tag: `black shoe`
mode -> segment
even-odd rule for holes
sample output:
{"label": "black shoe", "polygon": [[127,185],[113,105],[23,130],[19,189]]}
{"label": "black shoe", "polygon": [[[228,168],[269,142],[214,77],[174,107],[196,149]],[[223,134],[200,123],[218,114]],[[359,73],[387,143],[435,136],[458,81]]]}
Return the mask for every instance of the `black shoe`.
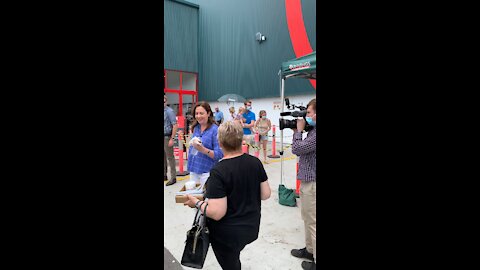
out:
{"label": "black shoe", "polygon": [[305,247],[301,249],[295,249],[291,250],[291,255],[295,256],[295,257],[308,259],[314,261],[313,254],[308,252]]}
{"label": "black shoe", "polygon": [[164,181],[167,181],[168,180],[167,176],[164,176]]}
{"label": "black shoe", "polygon": [[313,262],[303,261],[301,265],[303,269],[308,270],[316,270],[316,266],[315,262]]}
{"label": "black shoe", "polygon": [[172,179],[174,180],[170,180],[170,181],[166,183],[166,186],[172,185],[176,183],[176,179]]}

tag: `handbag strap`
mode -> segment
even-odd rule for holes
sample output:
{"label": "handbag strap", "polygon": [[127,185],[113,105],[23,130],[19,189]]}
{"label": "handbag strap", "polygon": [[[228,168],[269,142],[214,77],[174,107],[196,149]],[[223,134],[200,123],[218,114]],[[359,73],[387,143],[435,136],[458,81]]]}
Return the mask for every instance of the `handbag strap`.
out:
{"label": "handbag strap", "polygon": [[196,213],[192,226],[193,226],[197,223],[198,223],[197,219],[199,212],[201,212],[198,208],[198,211]]}
{"label": "handbag strap", "polygon": [[[200,217],[201,216],[198,216],[201,211],[199,208],[198,211],[197,211],[193,222],[192,225],[193,227],[196,224],[200,225],[198,221],[199,221]],[[208,204],[207,202],[203,202],[207,204],[206,205],[204,209],[204,213],[200,215],[204,215],[205,219],[204,217],[204,226],[206,223],[206,219],[205,221],[206,215],[206,211]]]}
{"label": "handbag strap", "polygon": [[206,226],[206,221],[207,217],[206,212],[207,214],[206,210],[207,212],[208,202],[206,202],[206,206],[205,206],[203,215],[204,215],[203,225]]}

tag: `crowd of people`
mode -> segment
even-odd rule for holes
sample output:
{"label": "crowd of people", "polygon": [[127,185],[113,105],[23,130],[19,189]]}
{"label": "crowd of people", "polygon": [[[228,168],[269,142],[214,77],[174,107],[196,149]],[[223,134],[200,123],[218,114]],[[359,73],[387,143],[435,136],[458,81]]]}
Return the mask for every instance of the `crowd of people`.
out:
{"label": "crowd of people", "polygon": [[[252,101],[248,99],[236,114],[234,106],[229,108],[229,114],[225,121],[223,113],[216,106],[214,113],[207,102],[199,102],[192,108],[193,122],[188,131],[191,140],[188,152],[188,167],[190,178],[200,184],[205,184],[205,201],[199,201],[196,197],[188,195],[188,200],[184,204],[203,213],[208,204],[207,223],[210,233],[210,241],[214,254],[222,269],[241,269],[240,254],[244,247],[258,238],[261,214],[261,201],[269,198],[271,194],[268,178],[262,163],[259,159],[242,151],[242,143],[254,144],[255,132],[259,135],[258,145],[263,147],[264,164],[266,163],[268,134],[271,128],[271,122],[267,117],[265,109],[258,112],[258,121],[252,109]],[[300,157],[297,179],[302,181],[300,189],[301,215],[305,225],[305,237],[306,247],[301,249],[293,249],[290,254],[296,257],[309,259],[301,263],[302,269],[316,269],[316,111],[316,100],[312,99],[307,106],[306,122],[314,128],[308,132],[305,139],[302,135],[306,125],[304,119],[297,119],[297,127],[293,130],[292,153]],[[164,100],[164,153],[166,157],[164,161],[164,179],[167,180],[167,162],[171,169],[170,178],[166,185],[176,184],[175,161],[173,157],[173,138],[177,127],[173,112],[167,105],[167,99],[165,95]]]}
{"label": "crowd of people", "polygon": [[[247,99],[244,103],[244,107],[239,107],[238,112],[239,113],[235,113],[235,108],[230,106],[229,110],[229,114],[226,121],[234,122],[238,123],[242,126],[243,130],[243,140],[246,144],[248,153],[250,153],[250,146],[254,145],[259,148],[263,148],[263,162],[268,164],[267,157],[267,153],[268,133],[271,129],[271,121],[267,117],[266,110],[260,110],[257,121],[255,114],[252,110],[252,101]],[[222,112],[215,106],[214,118],[217,124],[219,125],[224,121],[224,117]],[[255,142],[255,133],[259,133],[259,140]]]}

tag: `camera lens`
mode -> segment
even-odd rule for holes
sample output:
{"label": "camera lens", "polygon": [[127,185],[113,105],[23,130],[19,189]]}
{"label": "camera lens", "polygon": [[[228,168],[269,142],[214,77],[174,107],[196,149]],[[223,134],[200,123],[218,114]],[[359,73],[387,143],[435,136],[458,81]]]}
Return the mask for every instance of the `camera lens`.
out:
{"label": "camera lens", "polygon": [[285,128],[295,129],[297,126],[297,121],[296,119],[292,120],[284,119],[279,119],[279,126],[280,130],[283,130]]}

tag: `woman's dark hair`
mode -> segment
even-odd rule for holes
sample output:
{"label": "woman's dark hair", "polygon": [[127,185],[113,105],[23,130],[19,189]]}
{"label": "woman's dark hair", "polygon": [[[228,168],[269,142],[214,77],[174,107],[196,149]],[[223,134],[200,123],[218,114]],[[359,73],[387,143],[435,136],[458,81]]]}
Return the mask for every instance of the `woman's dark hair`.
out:
{"label": "woman's dark hair", "polygon": [[197,107],[203,107],[209,115],[207,123],[207,129],[210,128],[211,125],[215,123],[213,116],[213,113],[210,106],[207,102],[201,101],[200,101],[192,108],[193,122],[191,128],[192,133],[197,124],[199,124],[195,117],[195,111]]}

